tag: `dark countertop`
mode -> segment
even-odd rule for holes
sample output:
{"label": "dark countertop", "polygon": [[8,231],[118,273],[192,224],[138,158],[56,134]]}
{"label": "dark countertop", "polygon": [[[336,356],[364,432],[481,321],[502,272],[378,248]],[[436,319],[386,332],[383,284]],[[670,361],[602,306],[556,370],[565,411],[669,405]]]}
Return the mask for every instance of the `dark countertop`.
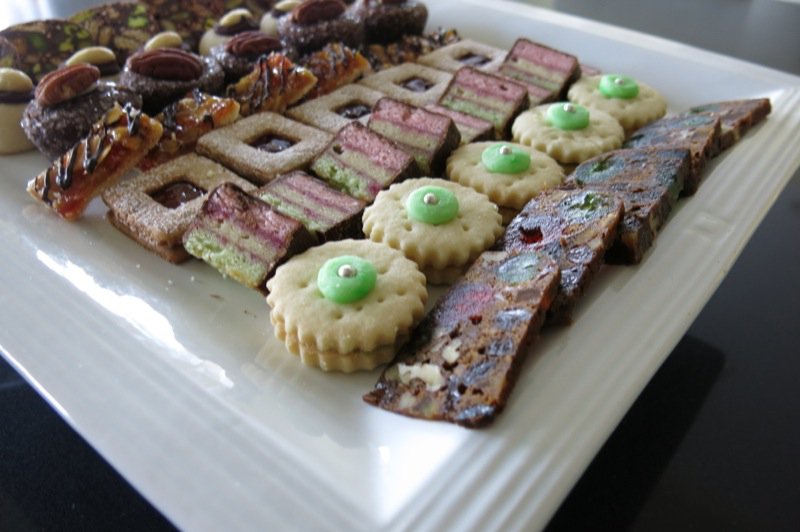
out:
{"label": "dark countertop", "polygon": [[[800,313],[800,241],[786,236],[800,234],[800,171],[783,191],[722,284],[606,443],[550,523],[549,530],[796,530],[800,519],[800,356]],[[172,526],[144,500],[41,399],[0,356],[0,528],[7,530],[72,530],[76,529],[165,530]],[[779,1],[685,0],[671,2],[607,0],[600,2],[561,1],[532,3],[551,5],[554,9],[654,34],[800,75],[800,4]],[[77,0],[49,8],[46,1],[35,7],[11,7],[4,21],[63,15],[95,2]]]}

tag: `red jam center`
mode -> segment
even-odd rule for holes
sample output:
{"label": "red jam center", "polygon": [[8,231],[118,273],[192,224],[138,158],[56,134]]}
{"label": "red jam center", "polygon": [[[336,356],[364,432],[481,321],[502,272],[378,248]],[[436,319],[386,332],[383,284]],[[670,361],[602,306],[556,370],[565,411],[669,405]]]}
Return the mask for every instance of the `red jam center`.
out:
{"label": "red jam center", "polygon": [[153,199],[160,204],[170,209],[175,209],[192,200],[205,194],[205,190],[192,184],[183,178],[182,179],[169,184],[150,194]]}

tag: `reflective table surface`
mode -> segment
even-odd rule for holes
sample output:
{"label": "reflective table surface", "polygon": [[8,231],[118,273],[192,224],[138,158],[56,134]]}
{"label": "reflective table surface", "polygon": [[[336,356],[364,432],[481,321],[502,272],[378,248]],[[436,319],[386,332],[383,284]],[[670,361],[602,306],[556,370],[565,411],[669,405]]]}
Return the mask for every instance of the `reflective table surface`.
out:
{"label": "reflective table surface", "polygon": [[[800,367],[800,241],[794,235],[800,234],[800,174],[796,172],[708,304],[634,404],[550,522],[549,530],[796,530],[800,519]],[[13,369],[0,359],[0,528],[7,530],[72,530],[76,529],[169,530],[173,526],[83,441]],[[673,2],[606,0],[602,2],[558,1],[530,3],[648,33],[800,75],[800,4],[788,1],[681,0]],[[73,0],[69,2],[42,1],[4,6],[0,26],[23,20],[63,16],[97,2]]]}

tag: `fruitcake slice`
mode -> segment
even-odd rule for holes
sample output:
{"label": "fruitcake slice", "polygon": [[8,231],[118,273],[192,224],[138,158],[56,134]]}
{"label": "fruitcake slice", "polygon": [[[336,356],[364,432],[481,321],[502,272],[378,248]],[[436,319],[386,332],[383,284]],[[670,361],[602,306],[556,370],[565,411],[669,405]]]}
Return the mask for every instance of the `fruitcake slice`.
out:
{"label": "fruitcake slice", "polygon": [[118,64],[124,64],[127,57],[139,49],[154,35],[159,32],[159,27],[154,14],[150,7],[142,3],[129,1],[125,2],[110,3],[86,9],[71,16],[70,21],[78,24],[89,32],[96,45],[109,48],[116,54]]}
{"label": "fruitcake slice", "polygon": [[450,117],[434,113],[421,108],[388,98],[383,98],[375,106],[369,120],[368,127],[393,141],[401,148],[414,157],[422,174],[426,176],[442,176],[447,159],[451,152],[460,145],[460,133]]}
{"label": "fruitcake slice", "polygon": [[510,137],[511,124],[516,116],[528,107],[529,103],[528,92],[524,86],[509,80],[469,67],[465,67],[458,70],[438,102],[441,106],[489,121],[494,125],[496,139],[506,139]]}
{"label": "fruitcake slice", "polygon": [[91,199],[129,170],[135,167],[161,137],[163,129],[161,124],[128,104],[123,108],[116,104],[92,128],[91,132],[71,149],[53,162],[51,166],[28,183],[27,190],[36,199],[46,204],[62,217],[68,220],[78,219]]}
{"label": "fruitcake slice", "polygon": [[721,120],[711,112],[687,113],[665,117],[649,124],[635,131],[621,147],[626,148],[658,148],[689,149],[691,156],[691,171],[685,180],[682,195],[686,196],[694,194],[699,187],[702,176],[702,172],[708,159],[716,155],[719,151],[721,128]]}
{"label": "fruitcake slice", "polygon": [[166,107],[162,112],[155,117],[164,127],[164,134],[156,146],[139,165],[141,169],[146,170],[180,155],[187,153],[193,150],[199,138],[214,129],[225,126],[234,122],[239,118],[239,103],[232,99],[214,96],[195,89],[191,94]]}
{"label": "fruitcake slice", "polygon": [[578,59],[574,56],[529,40],[521,37],[515,43],[498,69],[499,74],[523,84],[527,87],[532,105],[566,99],[567,90],[572,83],[580,77],[581,73]]}
{"label": "fruitcake slice", "polygon": [[725,150],[735,143],[753,127],[765,119],[771,111],[771,101],[767,98],[725,101],[706,104],[690,108],[690,112],[694,113],[709,112],[719,117],[721,122],[720,150]]}
{"label": "fruitcake slice", "polygon": [[317,79],[311,71],[294,63],[284,55],[272,52],[269,56],[262,56],[257,62],[253,70],[234,84],[228,87],[226,95],[240,103],[240,115],[246,116],[263,111],[270,111],[282,114],[288,107],[304,98],[317,84]]}
{"label": "fruitcake slice", "polygon": [[304,251],[314,243],[314,239],[300,222],[280,214],[263,201],[249,194],[233,183],[223,183],[210,192],[199,213],[183,235],[184,248],[192,255],[203,260],[223,274],[249,287],[266,293],[266,282],[279,264],[294,254]]}
{"label": "fruitcake slice", "polygon": [[566,180],[565,185],[588,190],[595,190],[618,194],[624,202],[625,210],[618,237],[605,257],[608,262],[625,263],[638,263],[649,248],[676,203],[686,177],[690,173],[691,159],[688,149],[621,149],[597,156],[579,165]]}
{"label": "fruitcake slice", "polygon": [[394,183],[419,175],[419,169],[413,157],[396,146],[393,142],[358,122],[353,122],[340,130],[328,146],[311,164],[311,171],[328,184],[343,191],[353,197],[371,204],[379,192]]}
{"label": "fruitcake slice", "polygon": [[558,287],[559,267],[547,254],[534,251],[517,252],[483,252],[461,280],[447,291],[412,333],[411,339],[381,376],[374,389],[362,396],[366,402],[384,409],[408,416],[433,420],[444,420],[468,427],[480,427],[489,424],[504,408],[530,344],[543,323],[546,311],[553,301]]}
{"label": "fruitcake slice", "polygon": [[569,323],[573,307],[603,263],[603,257],[616,238],[618,227],[622,220],[624,209],[623,201],[615,195],[588,190],[566,190],[556,189],[543,192],[529,202],[509,224],[499,246],[504,251],[544,251],[558,263],[561,274],[559,292],[548,312],[548,321],[556,323]]}

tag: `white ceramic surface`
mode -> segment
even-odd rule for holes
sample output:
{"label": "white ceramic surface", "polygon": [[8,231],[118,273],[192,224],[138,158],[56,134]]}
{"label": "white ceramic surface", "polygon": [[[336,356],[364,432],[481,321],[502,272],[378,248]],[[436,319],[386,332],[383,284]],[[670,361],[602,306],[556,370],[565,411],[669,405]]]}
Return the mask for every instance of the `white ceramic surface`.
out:
{"label": "white ceramic surface", "polygon": [[479,530],[542,527],[647,382],[703,307],[800,161],[800,78],[660,39],[556,13],[501,1],[431,1],[431,26],[455,26],[465,36],[508,48],[521,35],[579,55],[581,61],[608,71],[628,73],[663,91],[672,111],[715,100],[769,96],[774,108],[768,120],[709,166],[699,193],[679,206],[643,263],[636,268],[606,267],[579,306],[573,327],[548,332],[532,349],[505,413],[489,429],[476,431],[400,417],[365,405],[359,397],[375,383],[377,372],[355,375],[329,375],[304,367],[273,339],[264,299],[197,262],[176,267],[156,258],[119,233],[105,221],[103,203],[95,201],[82,221],[70,224],[58,219],[25,195],[24,184],[46,164],[40,155],[0,157],[0,349],[48,401],[139,490],[180,528],[194,530],[280,529],[327,530]]}

